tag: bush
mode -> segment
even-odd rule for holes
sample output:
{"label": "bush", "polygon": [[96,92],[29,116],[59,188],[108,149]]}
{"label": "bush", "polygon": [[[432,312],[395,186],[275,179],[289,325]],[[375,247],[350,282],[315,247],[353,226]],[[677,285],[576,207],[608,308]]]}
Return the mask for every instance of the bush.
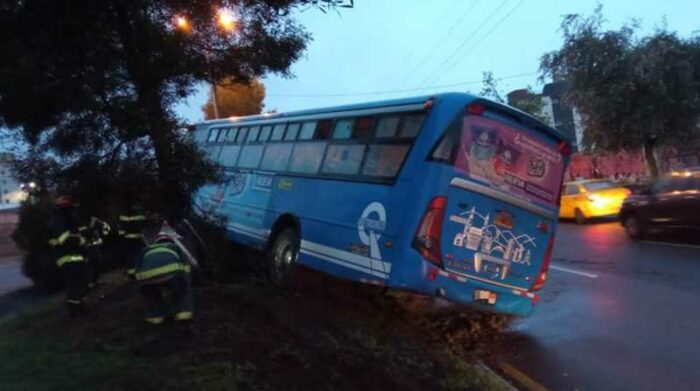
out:
{"label": "bush", "polygon": [[11,237],[24,254],[23,263],[23,273],[32,280],[35,286],[48,290],[55,290],[62,287],[63,283],[51,249],[48,244],[52,234],[49,223],[52,217],[52,203],[46,198],[33,204],[23,203],[20,208],[18,225]]}

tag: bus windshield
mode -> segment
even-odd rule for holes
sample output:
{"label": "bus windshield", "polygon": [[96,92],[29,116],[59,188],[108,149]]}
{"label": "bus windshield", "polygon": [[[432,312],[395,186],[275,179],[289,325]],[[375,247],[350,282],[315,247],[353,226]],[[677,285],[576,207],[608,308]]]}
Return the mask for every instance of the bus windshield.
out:
{"label": "bus windshield", "polygon": [[558,151],[531,133],[489,118],[480,116],[468,115],[463,119],[458,153],[455,160],[455,168],[470,178],[482,182],[511,194],[533,201],[537,201],[556,206],[564,169],[564,160]]}

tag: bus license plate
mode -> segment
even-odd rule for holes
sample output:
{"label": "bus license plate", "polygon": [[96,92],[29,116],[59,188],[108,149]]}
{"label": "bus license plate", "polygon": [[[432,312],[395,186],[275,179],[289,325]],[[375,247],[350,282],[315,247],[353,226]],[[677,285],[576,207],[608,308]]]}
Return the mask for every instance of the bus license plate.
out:
{"label": "bus license plate", "polygon": [[485,290],[480,290],[478,289],[474,291],[474,299],[475,301],[484,302],[490,305],[494,305],[496,302],[497,298],[497,294],[494,292],[489,291]]}

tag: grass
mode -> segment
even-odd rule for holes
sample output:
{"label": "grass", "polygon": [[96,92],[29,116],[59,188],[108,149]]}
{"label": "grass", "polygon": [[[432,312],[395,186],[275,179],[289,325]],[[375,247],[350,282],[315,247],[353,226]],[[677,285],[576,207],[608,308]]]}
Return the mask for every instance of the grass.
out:
{"label": "grass", "polygon": [[342,389],[388,389],[503,390],[502,383],[473,363],[446,352],[428,349],[418,335],[427,333],[422,329],[402,329],[413,315],[405,316],[391,303],[372,295],[357,301],[344,290],[324,296],[306,293],[275,292],[268,287],[242,284],[238,285],[208,284],[198,289],[198,321],[191,327],[170,324],[156,329],[144,325],[141,318],[140,298],[132,286],[120,282],[106,288],[91,315],[71,322],[63,314],[61,297],[54,298],[43,308],[0,324],[0,390],[155,390]]}

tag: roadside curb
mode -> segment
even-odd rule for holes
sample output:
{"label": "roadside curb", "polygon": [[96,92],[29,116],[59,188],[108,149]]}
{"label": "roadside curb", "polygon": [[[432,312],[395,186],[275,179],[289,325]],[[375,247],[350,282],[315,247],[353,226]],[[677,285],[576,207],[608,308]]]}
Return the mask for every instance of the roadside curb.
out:
{"label": "roadside curb", "polygon": [[497,372],[484,363],[483,361],[479,360],[476,364],[478,367],[488,373],[496,379],[506,389],[512,391],[520,391],[516,388],[510,382]]}

